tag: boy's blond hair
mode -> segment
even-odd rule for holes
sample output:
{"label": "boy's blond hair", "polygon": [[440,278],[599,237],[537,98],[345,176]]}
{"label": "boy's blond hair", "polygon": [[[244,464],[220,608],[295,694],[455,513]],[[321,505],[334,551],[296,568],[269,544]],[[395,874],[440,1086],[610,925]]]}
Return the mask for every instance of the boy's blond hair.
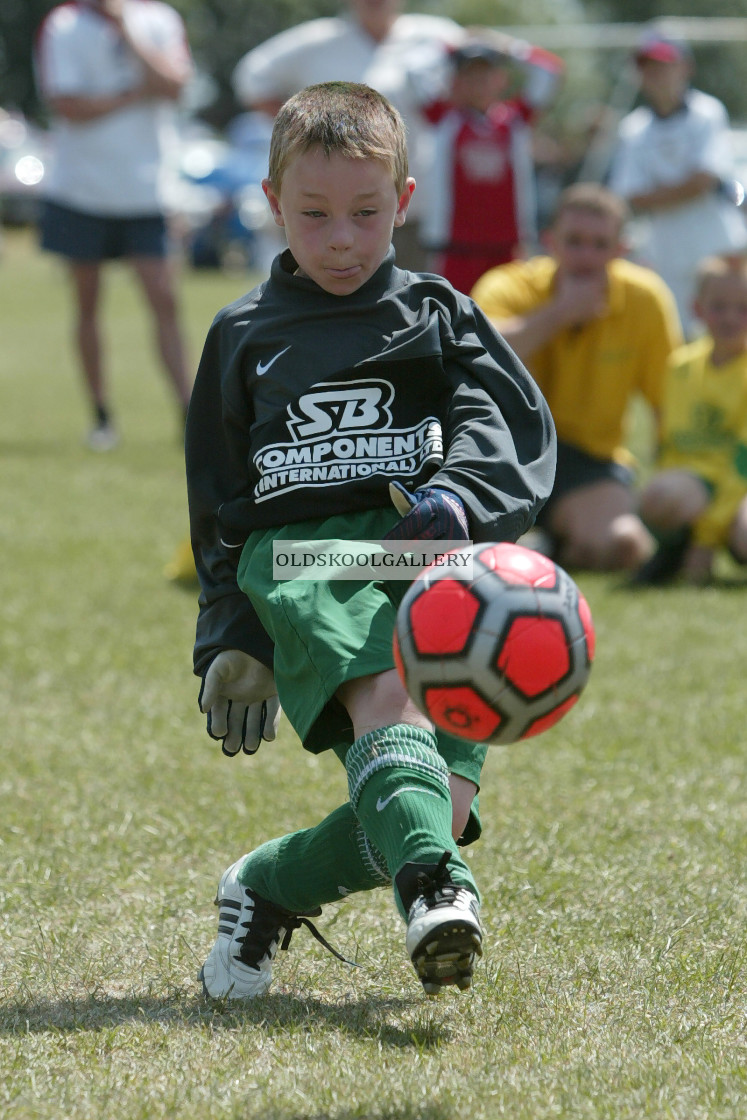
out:
{"label": "boy's blond hair", "polygon": [[629,207],[624,199],[600,184],[589,182],[579,182],[568,187],[562,191],[555,209],[554,223],[568,210],[581,211],[612,218],[622,230],[629,217]]}
{"label": "boy's blond hair", "polygon": [[275,120],[269,153],[269,178],[274,190],[279,193],[286,168],[293,157],[319,146],[328,158],[335,152],[352,159],[376,159],[386,164],[391,172],[398,196],[404,191],[408,174],[408,164],[405,125],[399,113],[381,94],[364,84],[344,82],[330,82],[309,86],[293,96],[283,104]]}
{"label": "boy's blond hair", "polygon": [[741,256],[720,256],[716,255],[707,257],[701,260],[696,271],[696,282],[695,295],[697,299],[702,298],[705,289],[709,280],[731,276],[747,282],[747,257]]}

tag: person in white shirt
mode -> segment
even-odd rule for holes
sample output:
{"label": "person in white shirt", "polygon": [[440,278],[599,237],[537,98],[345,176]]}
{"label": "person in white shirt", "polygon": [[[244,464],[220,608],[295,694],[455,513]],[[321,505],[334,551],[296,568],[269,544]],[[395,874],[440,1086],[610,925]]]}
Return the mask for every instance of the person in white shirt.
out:
{"label": "person in white shirt", "polygon": [[[433,128],[421,115],[418,94],[410,81],[410,71],[425,59],[438,60],[444,49],[464,42],[467,33],[455,21],[431,15],[401,12],[402,0],[346,0],[346,11],[335,17],[310,20],[274,36],[247,53],[239,62],[232,78],[237,99],[246,107],[264,111],[274,117],[283,102],[306,86],[329,81],[363,82],[381,92],[400,112],[407,124],[410,167],[413,177],[425,185],[433,159]],[[426,253],[418,238],[419,204],[415,196],[405,225],[394,232],[398,266],[420,271],[426,267]]]}
{"label": "person in white shirt", "polygon": [[79,0],[59,5],[46,16],[39,30],[36,63],[40,87],[52,113],[53,164],[41,220],[41,247],[62,256],[68,265],[76,302],[76,344],[84,381],[95,419],[87,441],[93,450],[109,450],[118,442],[104,370],[99,316],[102,262],[123,257],[133,266],[153,313],[159,354],[184,415],[189,401],[191,387],[178,313],[177,297],[167,250],[164,189],[169,143],[175,137],[174,107],[192,71],[184,24],[175,10],[158,0]]}
{"label": "person in white shirt", "polygon": [[626,199],[639,219],[634,251],[642,263],[656,270],[673,291],[685,332],[693,335],[698,329],[692,308],[697,267],[705,256],[747,252],[747,226],[743,215],[729,195],[728,186],[734,176],[729,140],[727,109],[719,100],[690,86],[694,66],[688,45],[653,31],[645,33],[634,56],[644,102],[621,121],[609,182],[610,189]]}

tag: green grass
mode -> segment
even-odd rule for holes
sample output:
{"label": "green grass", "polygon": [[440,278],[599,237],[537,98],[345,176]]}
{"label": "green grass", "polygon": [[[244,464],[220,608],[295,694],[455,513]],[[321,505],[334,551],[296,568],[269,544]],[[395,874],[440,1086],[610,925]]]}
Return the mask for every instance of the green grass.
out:
{"label": "green grass", "polygon": [[[1,258],[0,467],[2,474],[0,621],[2,764],[0,779],[0,1110],[3,1120],[206,1120],[385,1120],[543,1120],[551,1118],[742,1120],[747,1114],[747,837],[744,740],[747,584],[727,567],[716,587],[627,593],[613,577],[579,577],[597,622],[598,658],[585,698],[563,723],[539,739],[489,754],[481,800],[485,837],[469,853],[484,894],[487,952],[470,995],[424,1001],[404,952],[402,928],[385,890],[326,910],[319,926],[361,968],[339,964],[302,931],[278,961],[272,993],[245,1008],[208,1006],[194,976],[215,935],[214,888],[223,866],[264,838],[316,820],[345,797],[344,775],[333,757],[305,755],[290,732],[252,759],[225,760],[203,731],[190,664],[196,596],[165,581],[162,568],[186,530],[185,493],[175,410],[154,363],[142,304],[125,271],[110,269],[106,313],[123,444],[110,456],[92,456],[80,444],[87,418],[68,348],[69,310],[64,277],[16,234]],[[185,275],[182,283],[194,359],[214,311],[250,284],[245,276]]]}

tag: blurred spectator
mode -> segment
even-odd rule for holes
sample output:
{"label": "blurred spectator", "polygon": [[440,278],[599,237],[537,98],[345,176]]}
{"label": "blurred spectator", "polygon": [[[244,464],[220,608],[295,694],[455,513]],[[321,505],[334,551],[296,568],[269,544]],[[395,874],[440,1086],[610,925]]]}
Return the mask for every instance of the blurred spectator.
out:
{"label": "blurred spectator", "polygon": [[609,183],[611,189],[623,196],[641,217],[640,240],[635,248],[641,261],[658,271],[673,292],[686,333],[693,334],[697,328],[692,312],[697,265],[706,255],[744,252],[747,247],[747,232],[744,217],[729,194],[734,176],[726,108],[719,100],[690,86],[694,63],[688,45],[655,32],[646,32],[634,56],[644,103],[621,120]]}
{"label": "blurred spectator", "polygon": [[[425,182],[432,166],[432,128],[423,118],[407,74],[411,69],[441,56],[444,47],[455,46],[465,39],[464,29],[449,19],[423,14],[401,14],[402,0],[346,0],[347,11],[337,17],[314,19],[285,31],[254,48],[242,58],[234,72],[234,88],[239,101],[247,108],[260,109],[273,116],[288,97],[308,85],[334,80],[364,82],[385,95],[401,113],[407,123],[410,172],[420,184]],[[422,211],[419,191],[415,191],[406,224],[395,231],[398,267],[423,270],[427,260],[417,232]]]}
{"label": "blurred spectator", "polygon": [[95,420],[87,442],[93,450],[109,450],[118,442],[104,373],[99,318],[101,267],[105,260],[126,257],[136,273],[153,314],[159,354],[184,414],[190,397],[190,384],[179,322],[175,287],[167,254],[167,234],[162,202],[165,157],[173,123],[174,105],[190,75],[191,62],[182,19],[174,9],[156,0],[84,0],[55,7],[44,20],[39,31],[37,66],[41,89],[53,113],[53,165],[41,221],[42,247],[66,258],[76,301],[76,345]]}
{"label": "blurred spectator", "polygon": [[554,418],[558,436],[558,462],[554,489],[536,524],[551,535],[554,555],[568,567],[611,570],[636,568],[651,555],[654,543],[635,510],[633,460],[624,445],[626,416],[631,399],[639,392],[655,411],[661,404],[667,358],[681,338],[675,303],[663,281],[652,271],[621,258],[626,205],[619,197],[597,184],[577,184],[563,191],[547,241],[552,255],[517,261],[489,270],[471,293],[527,366],[544,392]]}
{"label": "blurred spectator", "polygon": [[[548,105],[556,93],[564,65],[557,56],[522,41],[486,29],[472,34],[464,44],[448,52],[441,81],[434,80],[437,71],[431,66],[427,75],[413,74],[413,81],[431,84],[431,97],[423,106],[424,115],[436,126],[433,174],[420,186],[425,202],[421,231],[424,244],[435,252],[430,268],[448,279],[459,290],[467,293],[488,268],[531,253],[537,248],[537,214],[531,126],[540,110]],[[524,85],[518,97],[506,98],[513,61],[524,71]]]}
{"label": "blurred spectator", "polygon": [[709,257],[699,268],[695,310],[707,329],[707,334],[672,354],[662,415],[662,437],[657,471],[641,494],[641,514],[658,539],[659,548],[632,580],[637,584],[661,584],[674,578],[680,571],[689,582],[702,583],[710,578],[717,548],[728,548],[738,563],[747,564],[747,262]]}

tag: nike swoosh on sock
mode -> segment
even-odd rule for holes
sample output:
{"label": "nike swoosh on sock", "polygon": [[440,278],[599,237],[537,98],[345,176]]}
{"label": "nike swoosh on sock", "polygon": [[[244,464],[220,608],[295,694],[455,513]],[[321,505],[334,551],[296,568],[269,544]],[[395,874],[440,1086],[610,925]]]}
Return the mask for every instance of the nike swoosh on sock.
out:
{"label": "nike swoosh on sock", "polygon": [[394,798],[407,791],[425,793],[432,796],[438,797],[440,795],[434,791],[412,786],[404,786],[389,795],[383,799],[379,797],[376,803],[376,810],[380,812],[384,810],[387,806]]}

